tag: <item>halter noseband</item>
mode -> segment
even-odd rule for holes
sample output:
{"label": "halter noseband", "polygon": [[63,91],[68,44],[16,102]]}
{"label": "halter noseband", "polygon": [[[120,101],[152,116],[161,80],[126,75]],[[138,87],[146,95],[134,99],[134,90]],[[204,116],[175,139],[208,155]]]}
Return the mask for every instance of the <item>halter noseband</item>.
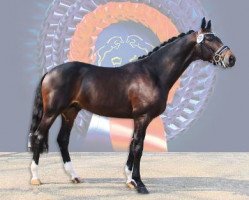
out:
{"label": "halter noseband", "polygon": [[[212,61],[211,61],[214,65],[218,65],[219,64],[223,66],[223,67],[227,67],[222,57],[222,53],[227,50],[229,50],[229,47],[224,45],[218,49],[214,54],[212,58]],[[203,44],[204,38],[205,40],[205,35],[215,35],[214,33],[210,32],[208,33],[202,33],[198,34],[197,39],[197,44]],[[210,48],[206,46],[209,50],[210,50]]]}

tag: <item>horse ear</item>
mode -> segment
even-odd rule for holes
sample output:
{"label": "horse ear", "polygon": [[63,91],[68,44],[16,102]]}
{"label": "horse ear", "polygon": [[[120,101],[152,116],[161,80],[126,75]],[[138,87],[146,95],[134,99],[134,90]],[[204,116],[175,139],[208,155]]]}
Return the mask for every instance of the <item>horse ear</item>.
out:
{"label": "horse ear", "polygon": [[202,30],[204,30],[206,26],[206,21],[205,16],[202,20],[201,27]]}
{"label": "horse ear", "polygon": [[207,24],[206,30],[207,29],[209,31],[211,31],[211,20],[209,20]]}

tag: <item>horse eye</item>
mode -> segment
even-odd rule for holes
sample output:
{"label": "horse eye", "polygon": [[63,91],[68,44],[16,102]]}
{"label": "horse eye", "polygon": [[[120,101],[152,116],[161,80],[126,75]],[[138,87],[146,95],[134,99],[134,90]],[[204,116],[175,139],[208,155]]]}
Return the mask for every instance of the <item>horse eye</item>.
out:
{"label": "horse eye", "polygon": [[206,36],[206,40],[209,41],[213,41],[214,39],[214,37],[212,36]]}

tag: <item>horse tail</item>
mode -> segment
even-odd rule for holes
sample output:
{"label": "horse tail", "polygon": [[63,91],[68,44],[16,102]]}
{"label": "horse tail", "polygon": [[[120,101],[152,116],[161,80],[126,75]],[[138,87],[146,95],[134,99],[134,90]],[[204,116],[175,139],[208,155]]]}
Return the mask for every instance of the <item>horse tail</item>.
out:
{"label": "horse tail", "polygon": [[[41,91],[42,85],[43,80],[46,74],[46,72],[42,77],[40,81],[36,90],[34,101],[32,116],[30,129],[28,141],[28,151],[34,152],[33,151],[34,143],[34,139],[35,133],[39,125],[43,115],[43,104],[42,95]],[[44,142],[47,144],[47,141]],[[47,140],[47,138],[44,139]]]}

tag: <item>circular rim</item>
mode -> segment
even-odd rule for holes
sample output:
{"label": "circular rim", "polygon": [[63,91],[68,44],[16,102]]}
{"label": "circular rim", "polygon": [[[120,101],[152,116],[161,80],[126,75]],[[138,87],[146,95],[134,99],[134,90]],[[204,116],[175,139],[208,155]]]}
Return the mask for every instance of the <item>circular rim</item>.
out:
{"label": "circular rim", "polygon": [[[111,2],[106,0],[97,0],[87,1],[77,0],[71,1],[55,0],[50,7],[47,13],[47,17],[44,21],[39,40],[39,63],[45,71],[47,71],[61,63],[69,61],[67,57],[72,36],[76,29],[76,25],[80,22],[85,15],[95,10],[100,4]],[[168,104],[167,108],[161,116],[164,122],[168,140],[173,138],[177,135],[190,127],[194,120],[198,118],[199,115],[204,108],[208,98],[213,88],[215,77],[215,72],[212,65],[204,62],[199,61],[191,64],[180,78],[181,84],[180,88],[177,90],[174,98],[171,104]],[[176,1],[172,0],[164,1],[145,1],[139,1],[139,3],[148,5],[156,9],[163,14],[170,18],[180,32],[185,32],[191,29],[197,30],[200,26],[200,22],[205,13],[198,0],[188,0]],[[88,126],[84,127],[83,121],[88,121],[91,117],[87,111],[82,111],[79,115],[81,128],[85,128],[87,131]],[[134,2],[138,3],[138,1],[128,1],[130,2]]]}

